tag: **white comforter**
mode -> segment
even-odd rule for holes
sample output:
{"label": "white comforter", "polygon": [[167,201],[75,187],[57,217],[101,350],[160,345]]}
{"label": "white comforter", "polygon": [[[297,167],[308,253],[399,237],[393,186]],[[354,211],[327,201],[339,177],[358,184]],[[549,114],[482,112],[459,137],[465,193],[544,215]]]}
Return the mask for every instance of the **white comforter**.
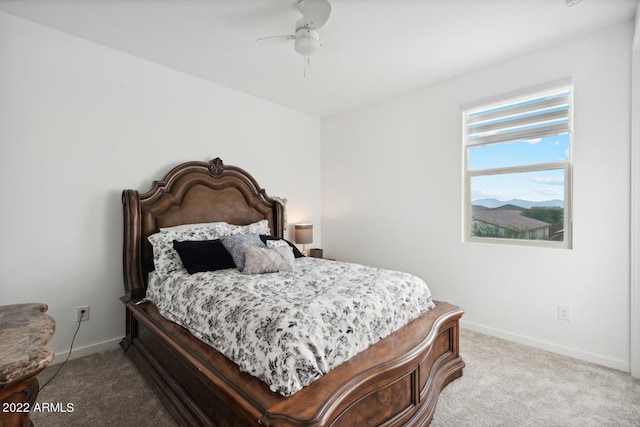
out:
{"label": "white comforter", "polygon": [[340,364],[434,307],[428,287],[420,278],[409,274],[352,264],[311,258],[297,258],[294,271],[252,275],[243,274],[234,269],[188,275],[182,270],[162,280],[152,274],[146,296],[155,303],[163,316],[185,327],[195,336],[216,349],[239,365],[240,369],[263,380],[274,391],[286,396],[292,395]]}

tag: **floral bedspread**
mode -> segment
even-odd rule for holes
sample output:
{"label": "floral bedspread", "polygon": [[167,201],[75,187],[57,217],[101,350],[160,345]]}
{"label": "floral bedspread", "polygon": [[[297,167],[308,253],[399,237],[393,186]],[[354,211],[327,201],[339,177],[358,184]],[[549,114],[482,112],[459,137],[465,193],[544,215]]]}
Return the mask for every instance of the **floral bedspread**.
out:
{"label": "floral bedspread", "polygon": [[196,337],[215,348],[237,364],[241,370],[261,379],[274,391],[286,396],[293,394],[350,358],[434,307],[430,291],[424,281],[411,274],[347,263],[311,258],[297,258],[294,271],[251,275],[243,274],[234,269],[197,273],[190,276],[183,271],[177,272],[162,281],[152,275],[146,296],[154,303],[164,317],[185,327]]}

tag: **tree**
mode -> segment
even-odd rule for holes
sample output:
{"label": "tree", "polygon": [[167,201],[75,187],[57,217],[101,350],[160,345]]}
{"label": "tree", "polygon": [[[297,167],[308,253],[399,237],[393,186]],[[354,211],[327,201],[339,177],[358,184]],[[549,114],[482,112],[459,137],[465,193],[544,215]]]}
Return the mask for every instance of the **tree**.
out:
{"label": "tree", "polygon": [[532,239],[526,231],[508,227],[503,228],[496,225],[478,221],[474,221],[472,225],[472,236],[476,237],[493,238],[522,239]]}
{"label": "tree", "polygon": [[533,207],[530,209],[525,210],[521,213],[524,216],[546,222],[550,224],[563,224],[564,209],[559,207]]}

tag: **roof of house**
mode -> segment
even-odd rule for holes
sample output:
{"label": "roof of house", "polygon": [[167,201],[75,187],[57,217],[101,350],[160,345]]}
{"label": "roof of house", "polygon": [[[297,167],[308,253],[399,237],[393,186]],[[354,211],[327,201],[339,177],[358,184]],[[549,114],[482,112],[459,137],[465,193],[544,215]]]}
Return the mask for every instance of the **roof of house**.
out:
{"label": "roof of house", "polygon": [[522,215],[522,209],[504,209],[504,207],[492,209],[474,205],[472,208],[472,217],[477,220],[504,228],[526,231],[548,227],[552,224],[546,222],[531,218],[526,217]]}

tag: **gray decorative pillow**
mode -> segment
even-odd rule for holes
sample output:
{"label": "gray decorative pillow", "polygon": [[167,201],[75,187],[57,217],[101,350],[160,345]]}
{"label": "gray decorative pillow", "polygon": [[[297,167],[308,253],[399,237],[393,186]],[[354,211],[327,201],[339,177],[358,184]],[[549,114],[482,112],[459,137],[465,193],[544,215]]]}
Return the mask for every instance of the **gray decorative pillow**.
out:
{"label": "gray decorative pillow", "polygon": [[258,234],[237,234],[239,235],[221,236],[220,240],[233,259],[238,270],[243,271],[245,264],[245,249],[248,247],[259,247],[264,248],[265,246]]}
{"label": "gray decorative pillow", "polygon": [[288,247],[263,248],[250,246],[245,248],[245,264],[242,273],[249,274],[257,274],[293,270],[295,262],[293,251]]}

